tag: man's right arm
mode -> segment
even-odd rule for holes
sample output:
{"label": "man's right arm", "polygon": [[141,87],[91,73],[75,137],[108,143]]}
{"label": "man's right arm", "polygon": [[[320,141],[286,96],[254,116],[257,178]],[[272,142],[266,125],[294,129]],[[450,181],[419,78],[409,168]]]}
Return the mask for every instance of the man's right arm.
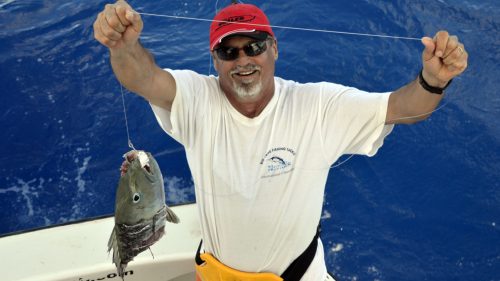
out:
{"label": "man's right arm", "polygon": [[104,10],[99,14],[94,24],[94,35],[97,41],[109,48],[111,64],[114,72],[117,78],[127,89],[140,95],[146,99],[151,103],[166,109],[170,111],[175,96],[176,88],[175,81],[172,75],[168,72],[163,70],[156,65],[152,54],[141,45],[138,39],[143,27],[143,23],[140,15],[133,10],[125,1],[119,1],[114,4],[110,4],[106,5]]}

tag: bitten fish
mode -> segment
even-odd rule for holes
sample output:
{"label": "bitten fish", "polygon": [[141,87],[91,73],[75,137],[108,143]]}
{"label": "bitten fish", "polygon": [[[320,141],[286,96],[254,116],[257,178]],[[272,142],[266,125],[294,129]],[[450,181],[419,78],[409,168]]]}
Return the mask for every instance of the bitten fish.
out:
{"label": "bitten fish", "polygon": [[122,174],[120,178],[116,194],[115,209],[115,224],[108,243],[108,252],[113,251],[113,262],[116,266],[119,276],[123,279],[125,269],[128,263],[141,252],[149,248],[164,235],[166,221],[174,223],[178,223],[179,219],[175,213],[165,204],[165,196],[163,178],[159,167],[156,161],[150,153],[142,151],[132,150],[125,155],[126,161],[122,167]]}

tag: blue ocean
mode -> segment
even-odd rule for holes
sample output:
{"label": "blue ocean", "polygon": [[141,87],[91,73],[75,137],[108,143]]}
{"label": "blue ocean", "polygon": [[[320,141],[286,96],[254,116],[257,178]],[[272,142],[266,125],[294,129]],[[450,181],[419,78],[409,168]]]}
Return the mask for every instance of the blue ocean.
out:
{"label": "blue ocean", "polygon": [[[267,13],[273,25],[368,34],[420,38],[444,29],[458,36],[470,54],[468,70],[452,82],[441,106],[428,120],[417,125],[398,125],[375,157],[345,157],[332,167],[325,194],[322,226],[328,270],[342,280],[485,280],[500,280],[500,71],[500,0],[402,0],[270,1],[252,1]],[[122,156],[129,150],[120,87],[111,70],[108,51],[93,38],[92,24],[97,14],[107,2],[99,0],[0,0],[0,235],[109,215],[114,212],[114,198]],[[377,92],[395,90],[417,77],[421,64],[422,45],[420,41],[281,28],[275,28],[279,51],[276,76],[301,82],[329,81]],[[131,139],[135,147],[153,152],[162,169],[168,204],[194,203],[194,189],[183,148],[161,130],[146,101],[125,90],[124,97]],[[157,64],[163,67],[194,70],[204,74],[215,74],[208,52],[208,22],[143,15],[144,25],[141,41],[155,56]],[[130,4],[140,12],[211,20],[217,10],[229,4],[229,0],[211,1],[145,1],[131,0]]]}

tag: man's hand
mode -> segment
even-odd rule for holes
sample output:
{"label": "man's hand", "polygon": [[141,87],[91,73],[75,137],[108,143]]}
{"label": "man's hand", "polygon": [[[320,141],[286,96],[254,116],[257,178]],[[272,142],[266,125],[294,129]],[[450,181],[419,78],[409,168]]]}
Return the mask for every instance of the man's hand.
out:
{"label": "man's hand", "polygon": [[423,66],[423,70],[422,74],[425,81],[432,86],[442,88],[453,78],[459,75],[466,69],[467,65],[468,53],[467,53],[463,44],[459,42],[458,37],[450,35],[445,31],[439,31],[433,38],[427,37],[422,38],[422,42],[425,48],[422,54]]}
{"label": "man's hand", "polygon": [[107,4],[102,12],[98,14],[97,18],[93,25],[95,39],[107,47],[111,50],[119,50],[136,44],[143,27],[143,23],[139,14],[133,10],[131,6],[124,1],[121,0],[113,4]]}

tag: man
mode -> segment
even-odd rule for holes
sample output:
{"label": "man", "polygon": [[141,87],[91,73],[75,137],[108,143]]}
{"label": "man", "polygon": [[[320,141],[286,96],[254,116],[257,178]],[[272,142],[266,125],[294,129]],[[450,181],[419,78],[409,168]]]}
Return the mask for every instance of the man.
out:
{"label": "man", "polygon": [[152,55],[137,41],[144,25],[140,17],[124,0],[105,7],[94,23],[95,38],[110,49],[111,63],[116,76],[129,90],[142,96],[149,101],[162,128],[171,136],[184,145],[195,186],[202,231],[204,254],[197,257],[198,278],[205,280],[316,280],[328,280],[321,241],[318,237],[317,226],[320,220],[324,189],[330,166],[343,154],[355,154],[374,155],[394,124],[422,121],[434,110],[442,98],[441,93],[454,77],[463,72],[467,66],[467,53],[457,37],[440,30],[433,38],[423,38],[422,71],[416,80],[393,93],[369,93],[331,83],[302,84],[274,77],[275,63],[278,57],[278,44],[266,15],[257,7],[247,4],[233,4],[220,11],[210,27],[210,51],[219,77],[201,75],[191,71],[163,70],[155,64]]}

